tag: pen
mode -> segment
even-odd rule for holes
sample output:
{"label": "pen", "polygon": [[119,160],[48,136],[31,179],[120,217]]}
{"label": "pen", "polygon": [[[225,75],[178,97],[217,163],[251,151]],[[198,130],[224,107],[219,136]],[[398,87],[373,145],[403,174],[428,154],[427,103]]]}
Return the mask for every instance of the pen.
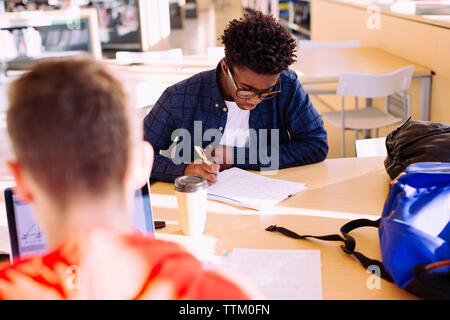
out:
{"label": "pen", "polygon": [[198,146],[194,146],[194,148],[197,153],[202,160],[204,162],[208,165],[211,165],[211,163],[207,158],[203,150],[203,149]]}

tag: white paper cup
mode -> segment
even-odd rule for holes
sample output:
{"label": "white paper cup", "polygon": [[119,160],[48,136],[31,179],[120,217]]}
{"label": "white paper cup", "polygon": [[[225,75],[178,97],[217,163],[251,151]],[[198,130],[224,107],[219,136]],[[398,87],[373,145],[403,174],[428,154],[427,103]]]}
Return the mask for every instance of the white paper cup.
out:
{"label": "white paper cup", "polygon": [[176,179],[174,187],[177,200],[180,224],[183,234],[189,236],[199,236],[203,234],[206,220],[207,189],[208,185],[207,181],[204,177],[196,175],[180,176]]}

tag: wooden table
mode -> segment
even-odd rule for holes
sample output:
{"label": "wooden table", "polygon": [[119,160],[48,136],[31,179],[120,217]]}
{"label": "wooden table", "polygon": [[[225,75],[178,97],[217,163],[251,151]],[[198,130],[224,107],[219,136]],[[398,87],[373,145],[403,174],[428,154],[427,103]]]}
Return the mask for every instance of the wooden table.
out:
{"label": "wooden table", "polygon": [[[385,171],[382,157],[333,159],[312,165],[280,170],[273,177],[292,181],[305,182],[307,189],[280,203],[272,209],[264,212],[244,209],[213,201],[208,201],[207,221],[204,235],[199,241],[182,235],[178,219],[177,206],[172,183],[157,182],[151,185],[151,202],[155,220],[165,220],[167,226],[156,233],[157,238],[178,242],[198,256],[213,254],[220,255],[224,249],[231,252],[233,248],[276,249],[297,249],[320,250],[322,266],[322,287],[324,299],[414,299],[414,296],[381,279],[381,289],[368,289],[366,284],[370,275],[355,259],[342,252],[338,243],[329,243],[322,241],[303,241],[291,239],[276,233],[265,231],[266,227],[273,224],[286,227],[301,234],[311,234],[316,235],[337,233],[342,225],[351,219],[362,218],[376,219],[380,216],[388,189],[389,178]],[[372,258],[380,259],[377,230],[369,228],[363,228],[352,233],[357,241],[357,249]],[[9,247],[4,204],[2,195],[0,206],[0,247],[4,250]],[[0,189],[13,185],[13,181],[0,181]]]}
{"label": "wooden table", "polygon": [[414,65],[413,78],[421,83],[421,93],[420,116],[420,120],[430,120],[431,77],[433,73],[431,69],[422,66],[374,47],[355,48],[320,49],[303,51],[299,53],[297,62],[290,67],[296,71],[302,84],[331,83],[337,83],[342,72],[355,72],[373,74],[377,74],[388,73],[410,65]]}
{"label": "wooden table", "polygon": [[[382,157],[332,159],[316,164],[281,170],[273,177],[306,183],[307,189],[280,203],[272,209],[265,212],[239,208],[213,201],[208,201],[207,220],[204,235],[199,241],[182,235],[178,220],[177,206],[172,183],[156,182],[151,187],[151,201],[155,219],[166,221],[167,227],[156,232],[158,238],[179,242],[198,256],[211,254],[220,255],[224,249],[231,252],[233,248],[276,249],[301,249],[320,250],[322,266],[322,286],[324,299],[414,299],[414,296],[381,279],[381,289],[368,289],[367,282],[371,275],[361,266],[357,260],[347,255],[339,248],[340,243],[329,243],[322,241],[301,241],[288,238],[280,234],[265,231],[266,227],[273,224],[286,227],[300,234],[320,235],[338,233],[341,226],[351,219],[362,218],[377,219],[381,214],[385,198],[388,191],[389,178],[385,171]],[[372,258],[380,259],[377,229],[363,228],[352,233],[357,241],[357,249]]]}
{"label": "wooden table", "polygon": [[[302,84],[337,83],[341,72],[357,72],[375,74],[388,73],[409,65],[414,65],[413,78],[421,83],[421,95],[420,120],[429,120],[432,70],[374,47],[322,49],[303,51],[297,52],[297,62],[289,67],[296,71]],[[107,64],[117,71],[126,73],[133,78],[140,80],[144,77],[161,77],[164,85],[168,86],[177,82],[182,78],[187,78],[199,72],[217,67],[217,61],[209,58],[205,55],[184,56],[180,59],[157,59],[150,61],[144,65],[130,66],[118,66],[114,60],[104,60]]]}
{"label": "wooden table", "polygon": [[330,82],[337,82],[340,74],[343,72],[356,72],[374,74],[388,73],[409,65],[414,65],[413,77],[430,77],[432,72],[430,69],[389,53],[383,50],[373,47],[362,47],[358,48],[346,48],[324,49],[307,50],[298,52],[297,62],[290,67],[297,71],[301,81],[305,83]]}

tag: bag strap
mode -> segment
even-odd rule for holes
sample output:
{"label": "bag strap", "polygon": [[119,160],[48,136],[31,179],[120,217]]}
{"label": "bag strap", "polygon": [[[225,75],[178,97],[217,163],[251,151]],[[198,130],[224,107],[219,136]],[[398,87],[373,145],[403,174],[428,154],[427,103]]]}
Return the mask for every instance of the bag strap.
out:
{"label": "bag strap", "polygon": [[419,297],[426,299],[441,300],[450,300],[450,268],[450,260],[443,260],[425,265],[421,264],[414,267],[412,271],[415,276],[415,278],[406,285],[405,289]]}
{"label": "bag strap", "polygon": [[306,235],[300,235],[283,227],[279,227],[275,225],[268,226],[265,230],[273,232],[277,231],[284,235],[294,239],[299,239],[301,240],[311,238],[327,241],[340,241],[344,243],[341,248],[346,254],[354,256],[366,269],[370,266],[377,266],[380,271],[380,277],[390,282],[394,282],[393,278],[389,274],[385,269],[382,263],[378,260],[371,259],[359,252],[355,251],[356,243],[355,239],[347,233],[351,232],[351,231],[361,227],[379,227],[381,219],[376,220],[362,219],[357,219],[349,222],[342,226],[340,230],[343,236],[336,234],[320,236]]}
{"label": "bag strap", "polygon": [[450,267],[450,259],[446,260],[438,261],[437,262],[431,263],[427,265],[420,265],[416,266],[413,270],[413,272],[417,275],[421,272],[433,271],[438,269],[446,267]]}

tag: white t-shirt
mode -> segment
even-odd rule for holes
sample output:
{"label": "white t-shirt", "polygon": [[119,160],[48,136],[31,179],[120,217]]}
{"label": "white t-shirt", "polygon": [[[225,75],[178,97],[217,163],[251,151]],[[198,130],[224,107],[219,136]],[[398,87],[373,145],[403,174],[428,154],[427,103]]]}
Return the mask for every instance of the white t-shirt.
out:
{"label": "white t-shirt", "polygon": [[227,120],[225,128],[220,144],[233,147],[249,147],[249,122],[250,110],[244,110],[240,109],[234,101],[224,101],[228,109]]}

